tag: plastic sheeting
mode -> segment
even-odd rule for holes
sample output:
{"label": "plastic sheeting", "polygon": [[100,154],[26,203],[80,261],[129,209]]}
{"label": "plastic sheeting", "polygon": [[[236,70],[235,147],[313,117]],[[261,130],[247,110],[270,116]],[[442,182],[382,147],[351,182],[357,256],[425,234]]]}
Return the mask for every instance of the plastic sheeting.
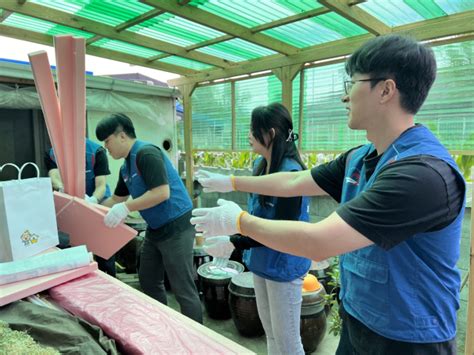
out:
{"label": "plastic sheeting", "polygon": [[[103,112],[115,112],[132,113],[148,119],[160,125],[164,125],[172,123],[173,116],[169,116],[170,98],[146,95],[118,92],[106,90],[87,89],[86,94],[86,104],[87,110],[91,110]],[[38,95],[34,87],[20,87],[17,85],[14,87],[3,84],[0,84],[0,108],[23,109],[41,109]]]}

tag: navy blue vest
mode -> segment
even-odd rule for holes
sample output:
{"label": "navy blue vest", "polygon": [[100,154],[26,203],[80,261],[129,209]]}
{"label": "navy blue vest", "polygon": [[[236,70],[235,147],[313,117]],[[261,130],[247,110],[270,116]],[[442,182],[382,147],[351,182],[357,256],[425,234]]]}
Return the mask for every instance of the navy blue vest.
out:
{"label": "navy blue vest", "polygon": [[[292,255],[274,250],[265,246],[248,249],[244,253],[244,261],[248,268],[250,270],[257,275],[274,281],[285,282],[291,281],[306,274],[309,269],[311,264],[311,260],[301,257]],[[278,198],[272,197],[265,207],[261,205],[257,194],[250,194],[248,202],[248,210],[250,214],[267,219],[274,219],[275,213],[275,205]],[[282,163],[279,171],[299,171],[303,168],[294,160],[285,158]],[[302,197],[301,211],[299,218],[300,221],[309,221],[309,197]],[[258,166],[262,158],[255,160],[254,169]]]}
{"label": "navy blue vest", "polygon": [[[162,155],[167,174],[170,191],[170,198],[155,206],[139,211],[141,215],[145,220],[150,228],[156,229],[176,219],[192,209],[192,202],[183,183],[168,157],[160,150],[159,150]],[[137,198],[141,196],[148,190],[140,173],[137,168],[136,161],[136,156],[141,147],[153,144],[136,140],[130,151],[128,160],[126,159],[120,170],[121,175],[132,197]]]}
{"label": "navy blue vest", "polygon": [[[95,190],[95,175],[94,171],[95,159],[95,155],[97,150],[102,147],[98,144],[86,138],[85,143],[85,161],[86,165],[85,170],[85,185],[87,195],[92,196]],[[105,193],[103,198],[100,202],[111,196],[110,188],[107,183]],[[51,147],[49,154],[51,159],[56,163],[56,160],[53,149]]]}
{"label": "navy blue vest", "polygon": [[[456,266],[459,256],[463,208],[455,220],[448,226],[439,231],[417,234],[387,251],[375,245],[369,246],[340,256],[341,276],[341,291],[340,296],[347,312],[378,334],[388,338],[401,341],[419,343],[440,342],[452,339],[456,333],[456,311],[459,307],[460,274]],[[356,150],[349,158],[346,168],[341,203],[348,201],[370,188],[382,168],[393,161],[416,155],[429,155],[442,159],[455,169],[460,176],[457,166],[447,151],[433,134],[423,126],[419,125],[406,131],[389,146],[380,159],[372,176],[367,182],[363,159],[375,149],[371,143]]]}

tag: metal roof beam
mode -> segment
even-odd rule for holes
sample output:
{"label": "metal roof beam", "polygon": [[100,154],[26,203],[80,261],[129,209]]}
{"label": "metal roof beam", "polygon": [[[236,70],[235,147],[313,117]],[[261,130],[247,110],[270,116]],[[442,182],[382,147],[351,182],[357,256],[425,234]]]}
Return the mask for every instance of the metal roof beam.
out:
{"label": "metal roof beam", "polygon": [[[237,67],[224,70],[219,69],[215,70],[202,71],[197,75],[170,80],[168,84],[176,86],[191,82],[198,82],[207,81],[255,72],[272,69],[283,66],[314,61],[329,59],[341,56],[349,55],[361,45],[368,40],[374,37],[371,33],[357,36],[313,46],[303,50],[296,55],[290,56],[275,55],[260,59],[243,62]],[[428,40],[450,36],[466,34],[473,32],[472,23],[474,23],[474,10],[428,20],[419,22],[414,24],[403,25],[392,28],[393,33],[404,33],[409,34],[421,41]]]}
{"label": "metal roof beam", "polygon": [[296,54],[299,49],[287,43],[260,33],[254,33],[248,28],[193,6],[180,6],[178,0],[140,0],[141,2],[189,20],[214,29],[242,39],[258,45],[286,55]]}
{"label": "metal roof beam", "polygon": [[[87,54],[132,64],[183,75],[197,74],[198,72],[190,69],[162,62],[149,64],[151,63],[145,58],[140,57],[115,51],[103,48],[95,47],[86,47]],[[0,24],[0,35],[9,37],[25,41],[33,42],[50,46],[53,46],[53,36],[43,34],[6,25]]]}
{"label": "metal roof beam", "polygon": [[145,36],[128,31],[121,32],[117,32],[114,27],[106,25],[102,23],[57,10],[44,6],[28,2],[22,5],[17,4],[9,1],[0,1],[0,7],[6,10],[41,19],[65,26],[74,28],[92,33],[103,37],[117,40],[179,56],[204,63],[210,64],[222,68],[227,68],[231,66],[229,61],[213,56],[204,53],[194,52],[189,53],[185,48]]}
{"label": "metal roof beam", "polygon": [[319,0],[319,4],[320,3],[338,14],[359,26],[365,29],[369,32],[376,35],[386,34],[391,32],[391,28],[376,18],[360,8],[356,6],[350,6],[347,0]]}

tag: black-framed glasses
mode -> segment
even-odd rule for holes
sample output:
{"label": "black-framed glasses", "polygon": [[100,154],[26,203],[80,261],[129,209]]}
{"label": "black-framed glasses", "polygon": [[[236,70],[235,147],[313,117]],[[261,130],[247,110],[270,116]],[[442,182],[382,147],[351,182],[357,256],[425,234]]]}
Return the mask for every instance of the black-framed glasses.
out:
{"label": "black-framed glasses", "polygon": [[368,79],[350,80],[345,80],[344,83],[344,90],[346,95],[350,95],[349,94],[351,91],[353,85],[357,82],[370,82],[374,81],[376,82],[380,81],[387,80],[387,78],[370,78]]}

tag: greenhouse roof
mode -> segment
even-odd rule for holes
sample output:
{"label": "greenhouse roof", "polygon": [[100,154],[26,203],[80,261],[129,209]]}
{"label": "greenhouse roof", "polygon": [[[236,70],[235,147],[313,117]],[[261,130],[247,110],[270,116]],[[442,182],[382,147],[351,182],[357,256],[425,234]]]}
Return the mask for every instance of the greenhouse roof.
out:
{"label": "greenhouse roof", "polygon": [[50,45],[53,41],[53,36],[68,34],[85,38],[88,54],[179,74],[183,77],[171,81],[176,85],[216,80],[269,70],[289,65],[306,63],[346,56],[367,40],[377,35],[389,33],[407,33],[421,40],[461,41],[474,38],[474,0],[275,0],[250,1],[242,0],[50,0],[1,0],[0,5],[0,35]]}

